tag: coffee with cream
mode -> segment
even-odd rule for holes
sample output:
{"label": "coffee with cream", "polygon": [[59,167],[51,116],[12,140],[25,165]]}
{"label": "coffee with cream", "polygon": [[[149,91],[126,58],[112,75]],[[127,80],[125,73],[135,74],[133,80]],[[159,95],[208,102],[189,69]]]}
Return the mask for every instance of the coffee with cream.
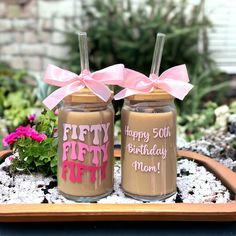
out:
{"label": "coffee with cream", "polygon": [[94,102],[80,104],[78,103],[67,103],[60,109],[59,116],[59,150],[58,173],[58,187],[61,193],[72,200],[81,201],[94,201],[110,193],[113,188],[113,128],[114,112],[112,106],[105,103],[92,101]]}
{"label": "coffee with cream", "polygon": [[177,161],[176,154],[176,112],[173,103],[173,98],[158,91],[150,98],[150,94],[147,100],[145,100],[145,95],[137,95],[126,100],[121,115],[122,123],[121,127],[122,137],[122,154],[121,158],[122,164],[122,188],[126,194],[137,199],[144,200],[156,200],[165,198],[176,192],[176,165]]}

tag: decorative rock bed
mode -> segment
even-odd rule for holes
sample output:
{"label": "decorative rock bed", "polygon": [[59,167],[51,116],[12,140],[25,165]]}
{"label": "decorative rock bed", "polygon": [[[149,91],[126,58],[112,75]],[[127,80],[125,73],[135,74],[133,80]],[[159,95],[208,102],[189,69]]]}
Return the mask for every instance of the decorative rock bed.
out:
{"label": "decorative rock bed", "polygon": [[230,117],[228,125],[226,129],[218,129],[220,130],[210,132],[209,134],[199,140],[196,140],[188,143],[183,141],[178,143],[178,147],[182,149],[185,149],[198,152],[208,156],[218,161],[235,172],[236,172],[236,114]]}
{"label": "decorative rock bed", "polygon": [[[0,174],[1,178],[0,185],[0,204],[21,203],[29,204],[30,203],[75,203],[72,201],[68,200],[58,193],[56,177],[45,177],[40,174],[28,174],[20,173],[15,176],[10,174],[8,170],[10,162],[8,158],[0,166]],[[200,166],[194,162],[186,159],[181,159],[178,161],[177,176],[177,182],[178,190],[176,194],[162,202],[171,203],[185,202],[186,203],[225,203],[230,201],[230,192],[222,185],[220,181],[216,179],[214,175],[209,172],[202,166]],[[121,176],[120,167],[120,161],[116,161],[114,175],[115,176],[114,189],[113,193],[109,196],[98,201],[98,203],[143,203],[143,202],[126,197],[120,187]]]}

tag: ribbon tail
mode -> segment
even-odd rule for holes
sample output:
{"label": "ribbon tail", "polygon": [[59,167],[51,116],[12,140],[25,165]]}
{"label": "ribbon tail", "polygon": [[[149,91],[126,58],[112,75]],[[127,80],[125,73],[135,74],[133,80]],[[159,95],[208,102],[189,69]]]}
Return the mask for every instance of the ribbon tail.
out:
{"label": "ribbon tail", "polygon": [[47,108],[51,110],[62,100],[67,96],[75,92],[77,92],[86,87],[79,82],[74,82],[74,83],[67,85],[69,86],[62,87],[56,90],[52,93],[46,98],[43,101],[43,103]]}
{"label": "ribbon tail", "polygon": [[[114,99],[117,100],[124,99],[126,97],[131,96],[136,94],[145,93],[145,91],[139,91],[137,90],[126,88],[122,90],[114,96]],[[146,91],[146,92],[150,92],[148,91]]]}
{"label": "ribbon tail", "polygon": [[104,84],[94,80],[85,80],[84,83],[86,86],[87,87],[97,96],[101,99],[106,102],[108,101],[112,94],[109,88],[105,85]]}

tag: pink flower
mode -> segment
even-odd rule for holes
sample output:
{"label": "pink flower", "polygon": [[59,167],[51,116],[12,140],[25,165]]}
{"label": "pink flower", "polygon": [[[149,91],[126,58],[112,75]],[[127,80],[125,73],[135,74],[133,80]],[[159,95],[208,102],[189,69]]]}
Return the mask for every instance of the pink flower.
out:
{"label": "pink flower", "polygon": [[2,142],[4,146],[12,145],[13,144],[17,141],[18,135],[19,134],[17,134],[14,132],[10,134],[3,138]]}
{"label": "pink flower", "polygon": [[30,114],[28,117],[28,119],[29,123],[33,123],[34,122],[36,118],[36,114]]}
{"label": "pink flower", "polygon": [[29,137],[30,137],[32,130],[33,129],[29,126],[19,126],[16,130],[15,134],[16,132],[20,138],[22,136]]}
{"label": "pink flower", "polygon": [[12,161],[13,161],[15,157],[12,155],[10,157],[9,155],[9,160]]}
{"label": "pink flower", "polygon": [[33,139],[34,140],[38,142],[40,142],[46,139],[48,137],[44,134],[42,134],[38,132],[34,129],[29,126],[19,126],[16,130],[16,131],[8,135],[4,138],[3,138],[2,142],[4,146],[12,145],[16,142],[18,138],[24,137],[28,137]]}
{"label": "pink flower", "polygon": [[54,115],[58,116],[59,112],[59,110],[57,108],[54,112]]}
{"label": "pink flower", "polygon": [[39,142],[40,142],[46,139],[48,137],[44,134],[36,133],[32,133],[31,138],[36,141]]}

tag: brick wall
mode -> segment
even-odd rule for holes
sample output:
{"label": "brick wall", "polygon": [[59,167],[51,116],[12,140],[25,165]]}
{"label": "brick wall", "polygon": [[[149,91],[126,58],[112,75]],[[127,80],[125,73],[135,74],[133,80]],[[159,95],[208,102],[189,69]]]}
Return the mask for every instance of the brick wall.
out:
{"label": "brick wall", "polygon": [[80,0],[0,0],[0,61],[5,61],[10,63],[12,67],[17,69],[26,68],[32,73],[37,76],[40,76],[48,63],[53,63],[55,58],[66,58],[67,56],[68,48],[63,44],[65,40],[65,32],[69,31],[73,31],[75,23],[79,24],[79,18],[78,18],[81,7]]}

